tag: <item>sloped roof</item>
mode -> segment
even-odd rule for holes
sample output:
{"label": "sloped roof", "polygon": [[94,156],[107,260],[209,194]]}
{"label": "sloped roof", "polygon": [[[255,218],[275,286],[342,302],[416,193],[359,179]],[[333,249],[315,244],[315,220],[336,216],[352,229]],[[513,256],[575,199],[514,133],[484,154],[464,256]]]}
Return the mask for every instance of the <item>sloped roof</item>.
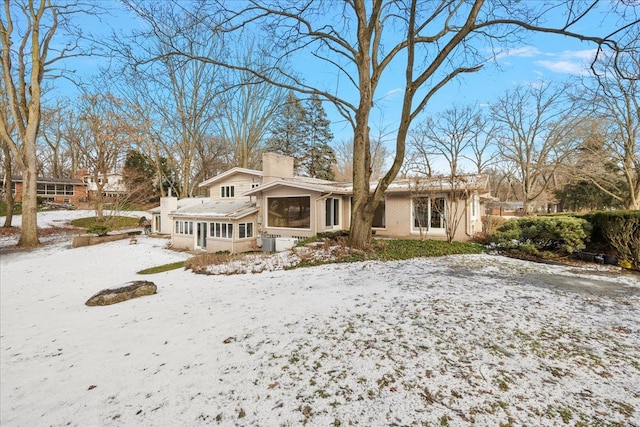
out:
{"label": "sloped roof", "polygon": [[291,178],[282,178],[262,185],[243,193],[242,196],[247,196],[254,195],[272,188],[283,186],[286,187],[318,192],[323,193],[348,194],[351,192],[351,189],[347,189],[344,184],[330,181],[313,178],[301,177],[295,177]]}
{"label": "sloped roof", "polygon": [[[488,190],[488,176],[480,174],[474,174],[472,175],[460,175],[455,177],[453,182],[449,176],[424,177],[396,179],[388,187],[387,192],[425,192],[430,191],[473,190]],[[378,182],[372,183],[373,189]]]}
{"label": "sloped roof", "polygon": [[[433,191],[451,191],[452,186],[454,190],[484,190],[488,191],[488,177],[485,175],[462,175],[457,177],[452,183],[449,177],[407,178],[394,180],[387,189],[386,193],[415,193]],[[295,177],[276,180],[243,193],[243,195],[254,195],[260,192],[276,187],[282,186],[326,193],[345,194],[349,194],[353,192],[353,184],[327,181],[311,178]],[[373,191],[379,183],[375,181],[370,183],[370,189]]]}
{"label": "sloped roof", "polygon": [[[37,183],[52,184],[62,184],[77,185],[81,185],[85,186],[86,185],[82,180],[73,178],[57,178],[41,177],[36,178]],[[23,176],[15,176],[11,178],[13,182],[23,182]]]}
{"label": "sloped roof", "polygon": [[206,187],[216,182],[224,179],[235,174],[239,174],[240,173],[252,175],[262,177],[263,173],[262,171],[237,167],[233,168],[207,180],[199,184],[199,187]]}
{"label": "sloped roof", "polygon": [[250,202],[246,201],[225,200],[215,201],[203,198],[201,199],[182,199],[185,200],[196,200],[201,203],[188,203],[169,213],[170,216],[183,217],[204,218],[239,219],[253,213],[257,212],[258,208]]}

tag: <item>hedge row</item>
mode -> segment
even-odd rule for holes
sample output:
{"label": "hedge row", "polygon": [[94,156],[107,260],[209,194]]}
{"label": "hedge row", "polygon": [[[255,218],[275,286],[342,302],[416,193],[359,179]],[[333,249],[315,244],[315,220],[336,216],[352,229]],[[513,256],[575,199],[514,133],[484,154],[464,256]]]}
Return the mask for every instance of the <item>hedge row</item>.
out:
{"label": "hedge row", "polygon": [[491,240],[502,248],[527,254],[549,258],[556,256],[558,252],[571,253],[575,250],[585,249],[585,243],[589,237],[591,230],[591,226],[586,220],[573,217],[526,217],[507,222],[498,228],[492,236]]}
{"label": "hedge row", "polygon": [[491,238],[499,247],[537,256],[554,257],[563,252],[568,253],[585,248],[587,242],[608,246],[623,263],[631,265],[634,269],[640,269],[640,211],[602,211],[582,215],[530,217],[509,221],[498,228]]}
{"label": "hedge row", "polygon": [[591,241],[598,243],[604,243],[608,245],[615,251],[618,258],[629,263],[636,269],[640,269],[640,211],[624,211],[603,211],[593,212],[580,216],[592,225]]}

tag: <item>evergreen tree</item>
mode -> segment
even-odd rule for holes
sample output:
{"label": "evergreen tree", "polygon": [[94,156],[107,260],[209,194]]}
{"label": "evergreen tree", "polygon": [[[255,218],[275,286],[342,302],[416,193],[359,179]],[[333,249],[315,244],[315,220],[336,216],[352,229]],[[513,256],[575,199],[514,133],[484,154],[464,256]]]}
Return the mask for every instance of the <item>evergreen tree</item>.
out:
{"label": "evergreen tree", "polygon": [[155,175],[155,169],[153,164],[146,156],[135,150],[131,150],[127,152],[123,173],[123,177],[126,184],[131,203],[148,203],[158,192],[154,185]]}
{"label": "evergreen tree", "polygon": [[330,129],[330,122],[327,118],[321,100],[317,95],[313,95],[307,104],[306,111],[306,121],[308,130],[308,134],[302,159],[303,173],[311,177],[329,180],[333,180],[335,176],[333,168],[336,163],[336,156],[334,150],[328,145],[333,138],[333,135]]}
{"label": "evergreen tree", "polygon": [[293,92],[289,92],[285,103],[279,108],[274,121],[275,125],[266,144],[266,150],[295,158],[295,168],[298,173],[302,172],[301,169],[301,161],[304,157],[305,143],[308,133],[308,128],[306,118],[306,112],[300,100],[295,96]]}

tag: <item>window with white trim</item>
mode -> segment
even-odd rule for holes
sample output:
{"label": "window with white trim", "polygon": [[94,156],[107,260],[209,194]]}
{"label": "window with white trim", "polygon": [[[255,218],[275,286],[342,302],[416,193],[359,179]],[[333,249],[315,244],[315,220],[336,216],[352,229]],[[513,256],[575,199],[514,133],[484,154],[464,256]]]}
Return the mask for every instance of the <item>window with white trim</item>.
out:
{"label": "window with white trim", "polygon": [[234,192],[235,194],[235,186],[231,185],[226,185],[228,186],[221,186],[221,198],[231,198],[235,197]]}
{"label": "window with white trim", "polygon": [[413,210],[413,228],[418,229],[422,228],[429,229],[441,229],[445,228],[445,198],[414,197],[412,200]]}
{"label": "window with white trim", "polygon": [[179,220],[175,221],[175,234],[188,235],[193,235],[193,222],[191,221],[186,221]]}
{"label": "window with white trim", "polygon": [[210,223],[210,231],[209,235],[210,237],[226,239],[233,239],[233,223],[222,223],[216,222],[214,223]]}
{"label": "window with white trim", "polygon": [[249,238],[253,237],[253,223],[249,222],[250,223],[238,223],[239,238]]}
{"label": "window with white trim", "polygon": [[267,199],[267,225],[270,227],[297,228],[309,229],[311,226],[311,209],[310,196],[293,196],[289,197],[271,197]]}
{"label": "window with white trim", "polygon": [[340,199],[336,198],[327,198],[325,201],[325,227],[331,227],[338,226],[340,222],[340,215],[339,211],[340,203]]}

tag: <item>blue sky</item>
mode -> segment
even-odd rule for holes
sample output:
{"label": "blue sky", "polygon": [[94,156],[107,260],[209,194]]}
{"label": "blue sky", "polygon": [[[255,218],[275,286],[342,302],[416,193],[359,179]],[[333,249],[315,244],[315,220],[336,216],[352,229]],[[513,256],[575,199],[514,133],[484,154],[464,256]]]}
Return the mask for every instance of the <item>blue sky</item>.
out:
{"label": "blue sky", "polygon": [[[424,114],[434,113],[458,105],[478,104],[483,107],[494,101],[507,90],[516,86],[541,80],[550,81],[562,81],[586,72],[587,67],[595,52],[595,45],[566,37],[540,34],[529,36],[526,42],[497,54],[497,64],[488,64],[477,73],[466,74],[452,81],[437,94],[428,105]],[[396,125],[402,99],[404,77],[400,69],[397,74],[390,73],[381,82],[375,101],[376,108],[370,124],[373,133],[378,134],[380,127],[386,132],[392,132]],[[605,3],[601,10],[576,30],[598,35],[609,34],[619,23],[608,11],[609,4]],[[298,71],[310,82],[321,81],[328,85],[336,86],[333,70],[315,66],[310,60],[311,66],[301,66]],[[136,21],[126,18],[126,14],[116,1],[104,2],[113,8],[112,15],[102,18],[117,31],[124,31],[132,25],[137,25]],[[331,121],[335,141],[343,141],[351,138],[351,129],[329,103],[324,106]],[[84,58],[77,64],[83,73],[91,74],[97,72],[98,60]],[[105,24],[101,29],[92,18],[92,29],[100,32],[108,30]],[[308,61],[294,61],[295,64],[303,64]],[[393,146],[392,135],[389,140]]]}

